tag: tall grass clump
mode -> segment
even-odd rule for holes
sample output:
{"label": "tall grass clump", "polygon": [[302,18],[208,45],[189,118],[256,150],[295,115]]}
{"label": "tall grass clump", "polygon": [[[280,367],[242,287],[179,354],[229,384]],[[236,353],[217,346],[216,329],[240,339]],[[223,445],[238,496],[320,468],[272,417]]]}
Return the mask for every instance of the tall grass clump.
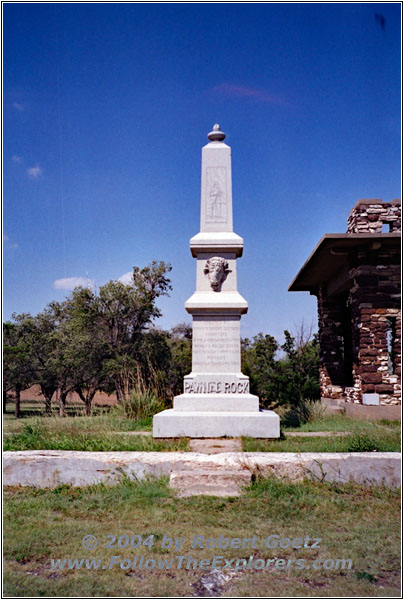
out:
{"label": "tall grass clump", "polygon": [[125,416],[129,419],[133,419],[137,421],[144,420],[150,418],[155,414],[161,411],[165,408],[163,400],[159,396],[158,392],[154,389],[149,389],[142,385],[138,385],[131,393],[129,397],[124,402],[122,406],[122,410]]}
{"label": "tall grass clump", "polygon": [[299,427],[304,424],[321,419],[325,413],[325,408],[322,406],[320,401],[313,399],[300,398],[295,404],[283,411],[280,411],[281,425],[283,427]]}

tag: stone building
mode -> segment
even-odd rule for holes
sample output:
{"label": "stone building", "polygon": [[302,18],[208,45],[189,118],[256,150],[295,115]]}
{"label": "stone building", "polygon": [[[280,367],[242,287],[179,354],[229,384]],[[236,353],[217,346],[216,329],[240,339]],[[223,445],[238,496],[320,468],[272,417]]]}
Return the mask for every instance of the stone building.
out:
{"label": "stone building", "polygon": [[400,298],[401,200],[387,202],[372,199],[358,201],[349,214],[346,234],[325,234],[290,285],[289,291],[308,291],[317,297],[318,304],[321,394],[326,403],[343,402],[366,405],[401,405],[401,321]]}

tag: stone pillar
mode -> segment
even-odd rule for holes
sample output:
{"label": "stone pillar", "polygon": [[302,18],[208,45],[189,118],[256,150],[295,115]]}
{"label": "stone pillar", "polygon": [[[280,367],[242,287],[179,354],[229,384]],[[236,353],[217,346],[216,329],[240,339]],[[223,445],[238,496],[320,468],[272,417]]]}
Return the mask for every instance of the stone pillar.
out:
{"label": "stone pillar", "polygon": [[337,298],[328,298],[322,286],[317,294],[318,306],[319,332],[319,337],[320,381],[321,396],[325,398],[340,399],[344,393],[344,380],[343,341],[344,328],[343,319],[344,317],[341,299]]}
{"label": "stone pillar", "polygon": [[225,135],[216,124],[208,136],[209,142],[202,150],[201,197],[201,215],[200,232],[190,240],[191,253],[196,260],[196,292],[184,303],[187,311],[193,317],[192,372],[184,378],[184,393],[174,398],[174,408],[155,415],[153,422],[153,437],[200,437],[245,436],[266,438],[279,436],[279,417],[272,411],[259,411],[259,398],[249,393],[249,378],[241,373],[240,342],[240,317],[248,311],[247,301],[237,291],[236,261],[243,253],[243,239],[233,232],[231,149],[224,141]]}

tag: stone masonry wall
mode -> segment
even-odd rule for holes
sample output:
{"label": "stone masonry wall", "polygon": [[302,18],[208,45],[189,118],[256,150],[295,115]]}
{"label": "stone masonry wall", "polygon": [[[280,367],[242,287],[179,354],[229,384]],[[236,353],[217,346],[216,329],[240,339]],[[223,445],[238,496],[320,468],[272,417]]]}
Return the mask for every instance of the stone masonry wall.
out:
{"label": "stone masonry wall", "polygon": [[[399,251],[386,251],[384,256],[379,253],[372,257],[372,253],[357,258],[362,263],[353,267],[350,273],[352,284],[350,295],[351,300],[354,355],[355,359],[353,373],[354,387],[353,402],[360,402],[363,393],[378,393],[380,404],[400,404],[401,392],[400,378],[401,374],[401,333],[400,282],[401,277]],[[388,330],[395,332],[395,337],[392,341],[394,364],[389,360],[388,349]]]}
{"label": "stone masonry wall", "polygon": [[347,232],[350,233],[382,233],[383,224],[389,224],[390,228],[390,232],[401,231],[401,200],[397,199],[387,202],[377,199],[364,199],[357,202],[349,214]]}

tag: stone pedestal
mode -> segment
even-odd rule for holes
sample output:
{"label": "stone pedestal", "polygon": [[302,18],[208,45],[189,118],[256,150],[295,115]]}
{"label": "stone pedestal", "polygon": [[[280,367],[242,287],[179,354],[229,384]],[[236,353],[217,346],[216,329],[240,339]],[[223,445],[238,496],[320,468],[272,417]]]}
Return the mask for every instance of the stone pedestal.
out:
{"label": "stone pedestal", "polygon": [[184,378],[184,393],[174,399],[173,409],[166,410],[153,417],[153,437],[234,437],[245,436],[262,438],[279,437],[279,416],[272,411],[259,410],[259,398],[249,393],[249,379],[241,373],[240,342],[240,317],[248,311],[247,301],[237,292],[236,261],[243,253],[243,239],[233,232],[231,172],[231,148],[224,143],[225,135],[216,125],[208,137],[210,141],[202,150],[201,219],[201,231],[190,240],[191,253],[197,260],[196,292],[185,302],[185,309],[193,316],[192,372]]}
{"label": "stone pedestal", "polygon": [[153,420],[153,437],[158,438],[181,437],[206,438],[225,437],[237,437],[244,436],[256,438],[276,438],[280,436],[279,425],[279,417],[272,411],[247,412],[201,411],[177,411],[173,409],[168,409],[155,416]]}

